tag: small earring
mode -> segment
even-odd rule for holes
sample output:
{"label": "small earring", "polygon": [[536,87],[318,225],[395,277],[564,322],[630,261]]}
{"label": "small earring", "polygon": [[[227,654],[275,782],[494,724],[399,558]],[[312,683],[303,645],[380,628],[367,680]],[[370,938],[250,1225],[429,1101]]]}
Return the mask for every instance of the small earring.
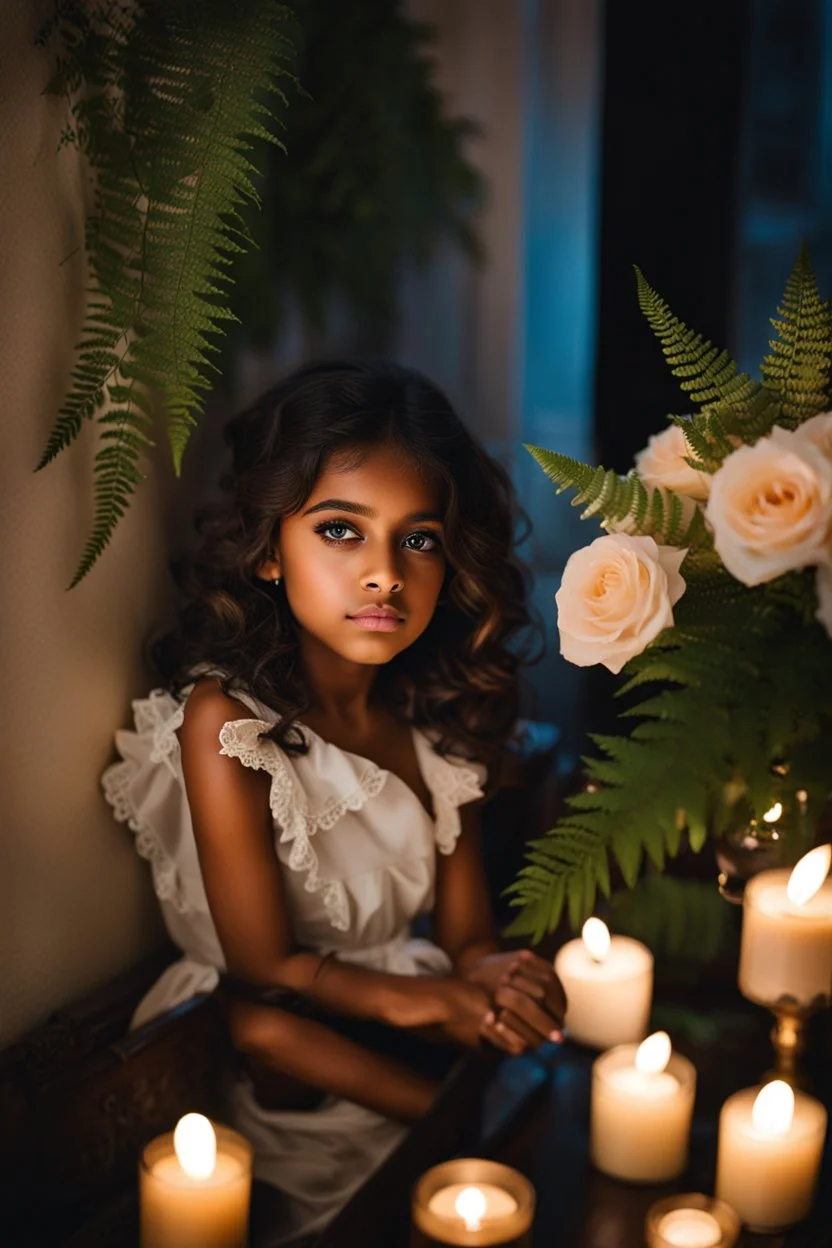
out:
{"label": "small earring", "polygon": [[273,584],[276,586],[280,585],[281,577],[277,576],[273,578]]}

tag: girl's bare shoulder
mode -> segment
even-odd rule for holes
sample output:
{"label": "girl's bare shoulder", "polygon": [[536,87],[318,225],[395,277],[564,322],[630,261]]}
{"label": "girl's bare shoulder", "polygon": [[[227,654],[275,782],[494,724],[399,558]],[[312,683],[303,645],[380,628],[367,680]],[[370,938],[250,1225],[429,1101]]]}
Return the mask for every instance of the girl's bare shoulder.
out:
{"label": "girl's bare shoulder", "polygon": [[223,691],[219,681],[216,677],[204,676],[196,682],[185,703],[182,726],[179,731],[180,742],[183,748],[194,746],[198,747],[207,743],[214,745],[223,726],[230,721],[254,717],[250,709]]}

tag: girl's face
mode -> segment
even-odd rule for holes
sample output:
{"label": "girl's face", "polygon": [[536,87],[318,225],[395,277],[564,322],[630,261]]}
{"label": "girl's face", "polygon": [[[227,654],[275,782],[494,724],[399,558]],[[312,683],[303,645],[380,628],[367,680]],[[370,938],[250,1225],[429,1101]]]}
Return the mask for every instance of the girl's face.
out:
{"label": "girl's face", "polygon": [[302,510],[282,520],[274,564],[263,565],[261,576],[281,575],[290,607],[304,637],[320,643],[345,660],[364,665],[384,664],[413,643],[428,626],[436,607],[446,568],[438,491],[427,484],[406,456],[393,446],[372,447],[357,467],[344,456],[329,458]]}

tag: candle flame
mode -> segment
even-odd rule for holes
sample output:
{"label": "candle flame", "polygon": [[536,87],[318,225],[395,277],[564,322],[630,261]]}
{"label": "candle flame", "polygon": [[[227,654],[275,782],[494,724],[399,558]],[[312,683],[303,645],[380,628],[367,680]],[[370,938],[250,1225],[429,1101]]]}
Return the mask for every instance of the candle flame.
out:
{"label": "candle flame", "polygon": [[757,1095],[752,1108],[752,1122],[755,1129],[766,1136],[775,1137],[784,1135],[788,1132],[793,1119],[795,1103],[794,1093],[790,1085],[782,1080],[774,1080],[763,1087]]}
{"label": "candle flame", "polygon": [[826,843],[810,851],[800,859],[792,870],[787,886],[787,897],[795,905],[804,906],[820,889],[832,865],[832,845]]}
{"label": "candle flame", "polygon": [[764,822],[773,823],[780,819],[783,812],[783,805],[777,800],[763,815]]}
{"label": "candle flame", "polygon": [[208,1118],[198,1113],[188,1113],[180,1119],[174,1131],[173,1140],[175,1153],[182,1168],[189,1177],[195,1179],[209,1179],[213,1173],[216,1163],[216,1134],[212,1125]]}
{"label": "candle flame", "polygon": [[635,1061],[636,1069],[645,1074],[657,1074],[663,1072],[669,1061],[671,1053],[671,1041],[666,1031],[655,1032],[642,1042],[637,1051]]}
{"label": "candle flame", "polygon": [[610,936],[609,929],[603,921],[596,917],[590,917],[585,922],[582,929],[581,936],[584,946],[591,958],[596,962],[601,963],[606,959],[610,948]]}
{"label": "candle flame", "polygon": [[480,1229],[481,1219],[487,1208],[487,1203],[485,1195],[478,1187],[472,1186],[462,1190],[456,1198],[454,1205],[456,1213],[464,1220],[466,1230],[473,1231]]}

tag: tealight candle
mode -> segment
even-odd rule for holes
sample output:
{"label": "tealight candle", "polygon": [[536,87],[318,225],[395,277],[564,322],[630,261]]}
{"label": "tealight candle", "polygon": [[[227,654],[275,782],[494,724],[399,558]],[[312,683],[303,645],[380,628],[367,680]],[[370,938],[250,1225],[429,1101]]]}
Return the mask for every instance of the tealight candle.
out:
{"label": "tealight candle", "polygon": [[140,1165],[140,1219],[142,1248],[244,1248],[247,1243],[253,1149],[242,1136],[226,1127],[214,1125],[201,1114],[186,1114],[179,1122],[175,1130],[155,1138],[144,1149]]}
{"label": "tealight candle", "polygon": [[435,1245],[469,1245],[473,1247],[528,1248],[534,1209],[534,1190],[526,1179],[510,1167],[480,1159],[470,1158],[451,1161],[434,1167],[422,1176],[415,1188],[412,1202],[413,1248],[428,1248]]}
{"label": "tealight candle", "polygon": [[686,1167],[696,1082],[695,1068],[687,1059],[671,1051],[670,1039],[665,1032],[657,1032],[639,1045],[621,1045],[603,1054],[594,1062],[592,1072],[590,1156],[597,1169],[614,1177],[635,1182],[661,1182],[676,1177]]}
{"label": "tealight candle", "polygon": [[720,1112],[717,1162],[716,1195],[735,1207],[741,1219],[751,1230],[769,1233],[779,1231],[801,1220],[809,1212],[818,1179],[827,1121],[827,1112],[820,1102],[802,1093],[797,1093],[784,1081],[776,1080],[762,1087],[742,1090],[727,1099]]}
{"label": "tealight candle", "polygon": [[827,878],[832,858],[832,847],[823,844],[805,855],[792,870],[769,870],[758,873],[745,887],[738,985],[745,996],[759,1004],[772,1005],[785,1000],[804,1008],[828,1004],[832,996],[832,880]]}
{"label": "tealight candle", "polygon": [[649,1248],[732,1248],[739,1235],[741,1224],[737,1213],[726,1203],[700,1193],[686,1193],[662,1199],[651,1207],[645,1220],[645,1242]]}
{"label": "tealight candle", "polygon": [[571,940],[561,947],[555,958],[554,967],[567,995],[566,1027],[572,1039],[592,1047],[606,1049],[621,1044],[641,1041],[647,1032],[653,992],[653,956],[643,943],[625,936],[611,936],[604,922],[594,916],[585,922],[580,939]]}

